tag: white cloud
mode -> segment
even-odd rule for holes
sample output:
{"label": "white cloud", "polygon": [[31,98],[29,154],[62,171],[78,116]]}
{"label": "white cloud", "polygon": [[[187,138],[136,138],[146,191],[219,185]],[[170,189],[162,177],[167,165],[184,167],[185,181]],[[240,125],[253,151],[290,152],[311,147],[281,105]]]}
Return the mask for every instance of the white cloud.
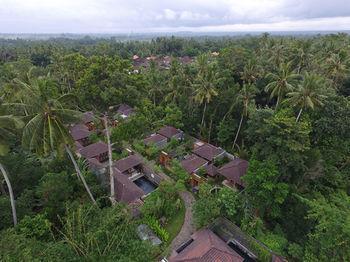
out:
{"label": "white cloud", "polygon": [[175,13],[173,10],[169,9],[165,9],[164,12],[164,18],[168,20],[175,20],[177,17],[176,11]]}
{"label": "white cloud", "polygon": [[247,30],[273,30],[279,28],[286,30],[293,28],[308,28],[308,30],[350,29],[348,22],[350,15],[350,5],[347,0],[210,0],[130,0],[126,1],[120,0],[0,0],[0,32],[47,32],[58,33],[62,32],[83,33],[128,32],[132,31],[137,32],[154,30],[159,31],[167,30],[171,31],[186,30],[200,31],[205,30],[239,30],[243,28]]}

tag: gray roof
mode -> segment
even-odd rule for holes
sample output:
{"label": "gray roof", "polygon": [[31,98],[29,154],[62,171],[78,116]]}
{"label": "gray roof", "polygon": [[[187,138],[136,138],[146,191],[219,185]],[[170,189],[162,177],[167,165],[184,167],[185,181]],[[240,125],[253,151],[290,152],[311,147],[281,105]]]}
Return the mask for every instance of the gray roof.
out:
{"label": "gray roof", "polygon": [[153,134],[143,140],[146,145],[152,144],[152,143],[156,144],[160,142],[168,140],[167,139],[167,138],[159,134]]}
{"label": "gray roof", "polygon": [[70,131],[71,135],[75,141],[80,140],[86,138],[88,138],[89,137],[91,133],[90,132],[87,128],[76,127],[72,127]]}
{"label": "gray roof", "polygon": [[106,143],[99,141],[99,142],[89,145],[83,148],[79,151],[82,156],[86,158],[93,158],[98,156],[101,154],[108,152],[108,146]]}
{"label": "gray roof", "polygon": [[134,202],[141,198],[145,194],[143,190],[134,183],[125,175],[120,172],[114,168],[114,179],[115,189],[116,191],[115,198],[117,201],[129,204]]}
{"label": "gray roof", "polygon": [[200,262],[240,262],[245,260],[241,256],[232,249],[222,240],[214,233],[208,229],[203,229],[196,232],[192,235],[192,242],[180,252],[174,256],[170,257],[169,262],[183,262],[187,261]]}
{"label": "gray roof", "polygon": [[113,165],[116,168],[122,173],[128,170],[141,164],[142,163],[142,159],[139,156],[135,155],[131,155],[127,157],[114,162]]}
{"label": "gray roof", "polygon": [[240,178],[245,175],[247,171],[248,167],[248,161],[238,158],[237,158],[222,166],[218,171],[218,173],[222,175],[228,179],[242,186],[245,186],[244,182]]}
{"label": "gray roof", "polygon": [[184,169],[190,174],[197,170],[198,168],[202,167],[208,163],[207,160],[204,159],[193,154],[191,155],[185,159],[181,161],[181,164]]}
{"label": "gray roof", "polygon": [[171,126],[165,126],[161,128],[157,133],[161,135],[170,139],[176,135],[184,132],[181,131],[181,130]]}
{"label": "gray roof", "polygon": [[213,161],[216,157],[224,153],[224,150],[221,148],[207,143],[199,147],[192,151],[195,154],[209,161]]}

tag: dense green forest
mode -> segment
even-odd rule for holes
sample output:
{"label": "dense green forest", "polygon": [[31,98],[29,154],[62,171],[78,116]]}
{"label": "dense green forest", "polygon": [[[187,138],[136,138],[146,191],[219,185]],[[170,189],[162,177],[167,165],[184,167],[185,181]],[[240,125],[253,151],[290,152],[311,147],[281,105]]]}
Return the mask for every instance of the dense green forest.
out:
{"label": "dense green forest", "polygon": [[[224,189],[215,194],[210,193],[210,183],[201,186],[194,208],[194,215],[198,227],[205,226],[218,216],[224,216],[239,226],[248,234],[260,240],[273,250],[291,261],[350,261],[350,35],[343,34],[307,37],[274,37],[264,34],[258,37],[226,38],[157,38],[151,41],[118,42],[113,39],[101,39],[83,38],[79,40],[57,39],[42,41],[0,39],[0,87],[1,93],[0,140],[1,149],[0,166],[0,261],[153,261],[161,252],[138,239],[135,229],[138,220],[133,220],[127,207],[121,204],[111,205],[107,191],[101,187],[96,178],[80,160],[81,176],[76,176],[77,171],[69,154],[74,149],[66,125],[79,119],[79,113],[92,110],[98,114],[106,111],[109,106],[125,103],[135,108],[137,113],[129,119],[111,130],[112,143],[133,143],[165,124],[170,124],[193,136],[222,147],[227,151],[249,161],[248,174],[244,177],[247,187],[239,193]],[[160,212],[159,217],[174,213],[175,188],[166,184],[156,193],[164,200],[158,211],[152,210],[152,199],[144,207],[146,213]],[[155,63],[135,73],[131,59],[135,54],[140,57],[155,56],[170,56],[174,58],[168,70],[157,67]],[[14,227],[9,187],[5,177],[11,182],[16,205],[18,223]],[[190,64],[181,64],[177,58],[190,55],[195,61]],[[82,181],[86,181],[96,202],[92,203]]]}

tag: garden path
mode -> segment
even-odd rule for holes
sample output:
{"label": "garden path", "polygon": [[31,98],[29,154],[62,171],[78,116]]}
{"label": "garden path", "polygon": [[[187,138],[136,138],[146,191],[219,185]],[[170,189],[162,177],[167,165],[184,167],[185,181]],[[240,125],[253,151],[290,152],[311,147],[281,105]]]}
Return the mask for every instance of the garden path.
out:
{"label": "garden path", "polygon": [[190,239],[190,236],[194,233],[195,229],[193,222],[193,218],[192,209],[195,199],[191,193],[187,191],[183,191],[185,192],[179,192],[180,196],[184,202],[185,206],[186,209],[184,222],[181,229],[179,233],[173,240],[170,246],[170,250],[172,250],[172,252],[171,256],[176,255],[175,250],[180,247],[181,244]]}

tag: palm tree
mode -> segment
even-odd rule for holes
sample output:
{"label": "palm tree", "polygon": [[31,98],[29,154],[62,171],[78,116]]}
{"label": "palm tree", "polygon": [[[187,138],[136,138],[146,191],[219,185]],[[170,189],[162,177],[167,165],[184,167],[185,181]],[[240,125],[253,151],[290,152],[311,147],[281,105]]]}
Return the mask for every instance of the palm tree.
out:
{"label": "palm tree", "polygon": [[235,146],[240,132],[243,120],[248,114],[248,109],[250,104],[254,102],[254,98],[257,91],[255,86],[251,84],[244,84],[242,88],[237,95],[235,103],[241,103],[243,107],[241,115],[241,117],[238,129],[236,133],[232,148]]}
{"label": "palm tree", "polygon": [[156,99],[158,94],[161,94],[162,91],[160,77],[159,78],[160,74],[159,70],[157,70],[157,66],[155,62],[153,60],[150,62],[150,66],[149,69],[147,73],[147,77],[149,85],[149,92],[152,97],[153,103],[155,106],[156,104]]}
{"label": "palm tree", "polygon": [[[10,115],[2,115],[4,116],[0,116],[0,155],[2,156],[7,154],[9,149],[8,146],[8,140],[9,136],[13,135],[13,130],[22,127],[22,122],[18,119]],[[2,164],[1,162],[0,165],[0,170],[5,180],[9,193],[11,205],[13,220],[13,224],[16,225],[17,223],[17,217],[15,204],[15,200],[11,183],[6,171],[6,170]]]}
{"label": "palm tree", "polygon": [[213,97],[218,95],[218,92],[215,86],[216,80],[216,75],[215,71],[213,67],[208,67],[208,71],[206,69],[204,74],[198,74],[196,81],[194,85],[195,89],[195,93],[194,100],[201,105],[204,104],[203,112],[202,114],[201,127],[203,127],[207,104],[210,103]]}
{"label": "palm tree", "polygon": [[171,103],[178,104],[178,102],[179,98],[184,96],[187,88],[186,83],[187,81],[183,66],[178,62],[179,61],[175,59],[171,62],[171,66],[169,72],[168,70],[169,78],[168,76],[169,79],[167,83],[167,91],[166,89],[167,94],[165,97],[165,101]]}
{"label": "palm tree", "polygon": [[256,60],[250,59],[244,67],[242,72],[241,73],[241,78],[245,83],[252,84],[256,82],[260,75],[260,71],[257,65],[257,64]]}
{"label": "palm tree", "polygon": [[83,184],[93,203],[97,204],[91,192],[69,147],[73,142],[66,125],[77,121],[81,116],[80,112],[66,108],[64,102],[70,96],[66,94],[60,96],[58,91],[49,86],[44,85],[48,82],[43,82],[39,79],[29,84],[25,83],[19,80],[15,80],[21,88],[16,95],[20,103],[9,103],[8,105],[18,110],[22,115],[25,110],[25,116],[26,124],[23,129],[22,142],[23,146],[28,149],[35,152],[40,155],[48,155],[53,152],[60,154],[65,150],[74,166],[76,172]]}
{"label": "palm tree", "polygon": [[321,94],[321,90],[323,86],[323,81],[318,75],[306,73],[301,83],[296,90],[287,94],[288,98],[287,97],[286,102],[299,109],[299,112],[295,121],[298,122],[303,110],[309,108],[313,110],[316,106],[320,106],[324,105],[322,101],[327,97]]}
{"label": "palm tree", "polygon": [[350,71],[348,67],[350,64],[350,59],[345,51],[341,51],[338,55],[333,53],[325,60],[324,65],[326,75],[334,82],[337,87],[341,86],[342,83]]}
{"label": "palm tree", "polygon": [[277,72],[278,73],[269,73],[266,77],[271,79],[271,82],[265,87],[265,91],[270,93],[270,98],[277,97],[277,100],[275,109],[277,109],[279,104],[285,95],[287,93],[293,90],[297,79],[299,77],[298,75],[293,73],[290,67],[290,62],[286,64],[281,64]]}

